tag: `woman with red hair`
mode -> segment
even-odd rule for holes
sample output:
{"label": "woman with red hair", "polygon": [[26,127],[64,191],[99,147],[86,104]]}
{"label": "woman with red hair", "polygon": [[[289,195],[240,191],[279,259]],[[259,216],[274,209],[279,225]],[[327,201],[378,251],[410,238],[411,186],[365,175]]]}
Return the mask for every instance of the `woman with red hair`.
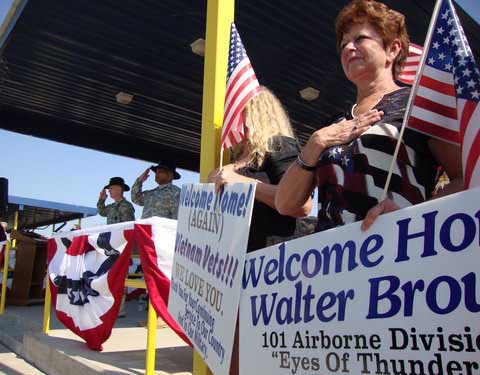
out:
{"label": "woman with red hair", "polygon": [[387,199],[380,202],[402,123],[410,91],[408,87],[401,87],[396,81],[405,62],[409,44],[409,40],[403,15],[380,2],[367,0],[354,0],[341,11],[336,20],[337,47],[345,76],[356,86],[356,100],[352,107],[330,125],[321,128],[313,133],[293,165],[286,172],[277,189],[275,203],[279,212],[285,215],[298,211],[310,197],[313,190],[317,185],[319,204],[317,232],[359,220],[364,220],[362,228],[367,229],[379,214],[422,202],[430,198],[434,188],[436,170],[440,164],[452,182],[438,196],[458,191],[462,188],[461,159],[459,147],[430,137],[407,128],[402,139],[400,151],[394,167],[391,181],[388,187]]}

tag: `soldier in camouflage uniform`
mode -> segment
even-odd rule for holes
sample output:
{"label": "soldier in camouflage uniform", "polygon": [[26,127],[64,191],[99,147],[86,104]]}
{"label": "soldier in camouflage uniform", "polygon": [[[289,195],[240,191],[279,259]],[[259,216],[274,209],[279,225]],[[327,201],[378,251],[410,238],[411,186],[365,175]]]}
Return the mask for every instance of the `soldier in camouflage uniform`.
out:
{"label": "soldier in camouflage uniform", "polygon": [[[97,204],[98,213],[100,216],[107,217],[107,224],[112,224],[135,220],[134,211],[135,211],[133,205],[124,198],[123,193],[130,190],[129,186],[125,184],[124,179],[120,177],[111,177],[109,184],[104,187],[101,192]],[[120,307],[118,317],[126,317],[125,305],[126,297],[128,290],[125,286]],[[106,189],[108,189],[111,197],[115,202],[106,206],[105,205],[105,201],[107,197]]]}
{"label": "soldier in camouflage uniform", "polygon": [[[134,203],[144,207],[142,214],[142,219],[154,216],[164,217],[172,219],[177,219],[178,215],[179,198],[180,194],[180,188],[172,184],[172,180],[181,178],[180,174],[177,172],[174,164],[166,161],[161,161],[157,164],[146,169],[136,180],[132,187],[131,198]],[[155,180],[158,185],[155,189],[142,191],[142,184],[149,176],[149,171],[155,172]],[[161,317],[157,317],[157,328],[163,328],[167,326]],[[147,326],[147,320],[143,320],[138,323],[139,326]]]}
{"label": "soldier in camouflage uniform", "polygon": [[[164,217],[172,219],[177,219],[180,193],[180,188],[172,184],[172,180],[181,178],[177,171],[174,164],[166,161],[161,161],[156,165],[146,169],[143,174],[137,178],[132,188],[131,197],[132,201],[136,204],[144,207],[142,215],[142,219],[154,216]],[[155,180],[159,186],[152,190],[142,191],[142,184],[149,176],[149,170],[155,172]]]}
{"label": "soldier in camouflage uniform", "polygon": [[[101,192],[97,204],[98,213],[100,216],[107,217],[107,224],[111,224],[135,220],[134,212],[134,208],[132,204],[126,200],[123,196],[124,191],[128,191],[130,190],[129,186],[125,184],[123,178],[119,177],[114,177],[110,179],[109,184],[104,187]],[[106,189],[108,189],[111,197],[115,202],[105,206],[105,201],[107,197]]]}

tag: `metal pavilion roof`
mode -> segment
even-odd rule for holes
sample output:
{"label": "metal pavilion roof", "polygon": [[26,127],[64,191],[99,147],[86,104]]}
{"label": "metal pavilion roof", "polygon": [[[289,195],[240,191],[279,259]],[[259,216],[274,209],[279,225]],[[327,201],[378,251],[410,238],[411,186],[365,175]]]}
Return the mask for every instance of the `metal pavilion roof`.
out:
{"label": "metal pavilion roof", "polygon": [[14,216],[16,211],[19,211],[18,230],[29,229],[33,229],[59,223],[63,223],[72,220],[94,216],[97,214],[97,209],[88,207],[74,205],[15,196],[8,196],[8,210],[5,219],[8,224],[8,229],[13,228],[14,224]]}
{"label": "metal pavilion roof", "polygon": [[[199,161],[203,72],[203,59],[191,52],[190,43],[205,36],[206,0],[105,0],[99,1],[17,0],[19,17],[12,17],[6,30],[10,31],[2,49],[2,76],[0,98],[0,128],[71,144],[150,161],[168,157],[176,159],[181,168],[199,171]],[[235,21],[260,82],[273,89],[287,108],[301,141],[306,140],[310,133],[347,106],[354,97],[354,87],[343,77],[335,47],[334,18],[347,1],[333,0],[316,1],[306,0],[237,0]],[[434,0],[390,0],[384,2],[406,15],[412,42],[422,45],[434,4]],[[475,55],[480,51],[480,27],[463,12],[458,11]],[[311,102],[303,101],[297,92],[309,85],[320,90],[319,98]],[[117,104],[114,96],[121,91],[135,95],[131,105]]]}

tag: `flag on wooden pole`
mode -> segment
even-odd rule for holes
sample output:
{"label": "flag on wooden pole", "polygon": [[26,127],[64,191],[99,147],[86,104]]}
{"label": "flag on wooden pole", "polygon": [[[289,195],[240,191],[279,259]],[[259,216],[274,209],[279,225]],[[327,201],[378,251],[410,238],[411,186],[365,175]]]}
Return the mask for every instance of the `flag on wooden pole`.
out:
{"label": "flag on wooden pole", "polygon": [[480,98],[480,72],[477,66],[472,52],[451,0],[438,0],[438,5],[432,19],[432,27],[424,47],[426,55],[420,68],[420,73],[414,86],[414,96],[408,126],[433,137],[462,146],[462,159],[465,187],[468,188],[480,185],[480,109],[478,105]]}
{"label": "flag on wooden pole", "polygon": [[224,120],[222,129],[221,144],[224,149],[231,147],[242,141],[245,135],[242,112],[248,101],[256,95],[260,90],[260,86],[234,23],[232,23],[231,28],[229,54],[228,59],[227,82],[225,100]]}

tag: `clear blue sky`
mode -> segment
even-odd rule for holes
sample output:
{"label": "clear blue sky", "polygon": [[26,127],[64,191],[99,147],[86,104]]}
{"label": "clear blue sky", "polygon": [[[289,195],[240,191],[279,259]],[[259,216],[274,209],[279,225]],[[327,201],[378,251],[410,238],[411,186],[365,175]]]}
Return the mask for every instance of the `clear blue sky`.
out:
{"label": "clear blue sky", "polygon": [[[130,186],[138,175],[146,169],[150,164],[143,161],[118,156],[82,148],[62,144],[41,139],[0,130],[0,148],[2,152],[2,159],[0,175],[9,178],[9,194],[25,197],[94,207],[101,189],[106,184],[111,176],[122,176]],[[480,21],[480,0],[461,0],[456,3],[462,6],[475,20]],[[198,182],[198,174],[180,170],[183,179],[174,182],[178,185],[187,182]],[[11,7],[12,0],[0,0],[0,22]],[[97,216],[84,221],[83,227],[105,224],[105,219]],[[155,184],[152,177],[143,185],[147,188],[154,188]],[[136,217],[140,217],[142,208],[136,206]],[[71,222],[66,228],[71,228]]]}

